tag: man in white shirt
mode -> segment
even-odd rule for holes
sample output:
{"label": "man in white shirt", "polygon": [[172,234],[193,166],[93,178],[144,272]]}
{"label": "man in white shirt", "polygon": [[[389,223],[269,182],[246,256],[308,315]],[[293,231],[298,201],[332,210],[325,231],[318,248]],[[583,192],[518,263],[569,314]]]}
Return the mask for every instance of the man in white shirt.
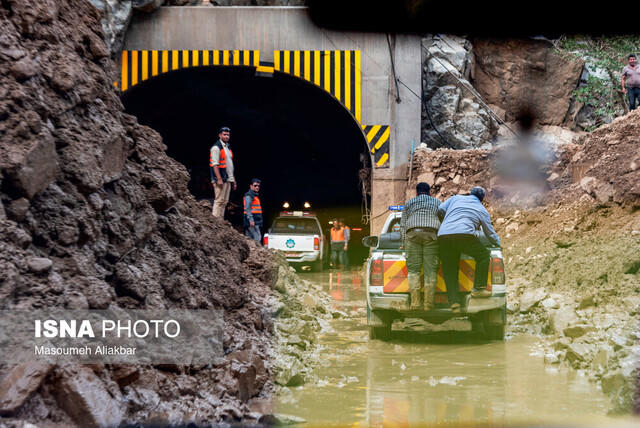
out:
{"label": "man in white shirt", "polygon": [[219,137],[215,144],[210,148],[210,166],[211,182],[215,191],[215,197],[212,209],[212,215],[219,218],[223,219],[226,206],[229,200],[231,189],[236,190],[237,186],[234,178],[233,153],[228,142],[230,138],[230,129],[227,127],[222,127],[219,131],[218,135]]}

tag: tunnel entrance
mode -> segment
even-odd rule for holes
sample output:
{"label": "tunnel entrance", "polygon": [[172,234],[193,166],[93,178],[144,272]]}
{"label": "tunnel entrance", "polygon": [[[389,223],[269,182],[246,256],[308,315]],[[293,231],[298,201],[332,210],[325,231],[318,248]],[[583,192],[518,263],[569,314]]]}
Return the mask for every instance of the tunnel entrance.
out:
{"label": "tunnel entrance", "polygon": [[349,112],[334,98],[318,87],[298,78],[276,72],[271,76],[257,75],[254,68],[225,66],[191,68],[173,71],[140,83],[123,94],[122,101],[127,112],[136,116],[140,123],[151,127],[162,135],[168,155],[185,165],[191,176],[189,189],[197,199],[213,200],[209,171],[209,150],[217,138],[217,131],[222,126],[230,127],[237,190],[232,192],[225,218],[241,231],[242,221],[242,197],[247,190],[251,177],[262,179],[261,199],[265,218],[263,233],[267,231],[273,219],[281,211],[282,203],[287,200],[293,208],[302,209],[303,202],[309,201],[328,235],[330,218],[342,218],[353,229],[350,254],[352,264],[359,264],[366,257],[367,249],[361,246],[361,237],[368,235],[368,225],[363,224],[363,206],[370,206],[367,193],[363,194],[361,178],[371,166],[369,153],[362,130]]}

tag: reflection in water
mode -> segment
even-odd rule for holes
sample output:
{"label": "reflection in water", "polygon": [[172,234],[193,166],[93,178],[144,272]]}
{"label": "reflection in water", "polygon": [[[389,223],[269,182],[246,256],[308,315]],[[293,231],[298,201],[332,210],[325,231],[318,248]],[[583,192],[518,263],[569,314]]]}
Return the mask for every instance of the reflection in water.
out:
{"label": "reflection in water", "polygon": [[364,288],[354,286],[353,279],[358,273],[307,274],[309,280],[321,281],[334,298],[338,307],[356,307],[355,317],[333,321],[334,332],[326,334],[320,339],[326,348],[323,367],[318,367],[304,386],[285,390],[279,397],[277,412],[304,417],[310,425],[319,426],[334,424],[343,426],[404,427],[420,424],[433,425],[443,424],[468,426],[543,423],[565,426],[609,426],[621,421],[605,417],[609,401],[586,378],[565,368],[545,366],[534,337],[516,337],[505,342],[479,342],[466,332],[419,334],[397,331],[392,342],[369,341],[367,333]]}

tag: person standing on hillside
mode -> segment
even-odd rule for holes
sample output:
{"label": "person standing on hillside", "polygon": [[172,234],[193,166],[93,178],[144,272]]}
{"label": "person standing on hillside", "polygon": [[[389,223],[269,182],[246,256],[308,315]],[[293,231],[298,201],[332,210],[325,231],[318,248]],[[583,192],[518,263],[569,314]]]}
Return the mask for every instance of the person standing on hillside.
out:
{"label": "person standing on hillside", "polygon": [[[434,305],[434,296],[437,280],[437,273],[439,266],[439,251],[437,237],[437,233],[440,226],[440,220],[438,216],[438,209],[440,205],[440,201],[430,195],[430,187],[428,183],[421,182],[416,185],[417,196],[409,200],[403,207],[400,225],[400,229],[405,251],[410,295],[410,309],[432,310]],[[424,294],[421,296],[421,270],[424,270]]]}
{"label": "person standing on hillside", "polygon": [[496,246],[500,246],[500,239],[492,226],[490,215],[482,203],[486,193],[485,188],[478,186],[474,186],[468,195],[454,195],[441,204],[438,210],[440,217],[443,217],[442,224],[438,232],[438,240],[443,269],[443,275],[450,307],[453,312],[459,312],[461,307],[458,277],[459,263],[462,252],[474,258],[476,263],[472,296],[477,297],[491,297],[491,292],[486,290],[490,260],[490,252],[482,243],[476,235],[476,231],[481,227],[489,240]]}
{"label": "person standing on hillside", "polygon": [[630,54],[628,57],[628,65],[625,66],[622,71],[622,92],[628,94],[629,106],[630,112],[636,108],[636,100],[640,101],[640,67],[637,66],[637,59],[635,54]]}
{"label": "person standing on hillside", "polygon": [[261,185],[261,179],[253,178],[250,183],[249,191],[244,195],[243,202],[243,224],[245,228],[245,235],[250,238],[258,242],[261,242],[261,227],[263,224],[262,209],[260,200],[258,196]]}
{"label": "person standing on hillside", "polygon": [[218,138],[215,144],[210,148],[210,168],[211,182],[215,191],[215,196],[212,211],[212,215],[217,218],[224,219],[225,208],[229,201],[230,193],[231,189],[236,190],[237,187],[234,176],[233,153],[229,144],[230,134],[230,130],[227,126],[219,129]]}

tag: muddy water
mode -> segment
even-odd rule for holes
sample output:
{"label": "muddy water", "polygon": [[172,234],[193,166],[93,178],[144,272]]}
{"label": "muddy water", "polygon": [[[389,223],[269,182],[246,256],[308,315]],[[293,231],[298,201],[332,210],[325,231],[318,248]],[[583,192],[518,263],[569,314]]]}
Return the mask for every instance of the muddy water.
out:
{"label": "muddy water", "polygon": [[499,424],[537,423],[567,426],[595,426],[627,425],[631,422],[606,417],[608,399],[580,374],[567,368],[545,365],[534,337],[509,337],[503,342],[484,342],[463,331],[448,333],[394,331],[392,342],[368,341],[364,287],[357,274],[332,272],[319,274],[303,274],[305,279],[322,283],[333,297],[336,308],[346,313],[349,317],[333,321],[332,330],[322,335],[323,366],[316,369],[313,377],[304,386],[284,389],[278,400],[277,412],[305,418],[308,426],[321,426],[333,424],[344,426],[405,426],[416,424]]}

